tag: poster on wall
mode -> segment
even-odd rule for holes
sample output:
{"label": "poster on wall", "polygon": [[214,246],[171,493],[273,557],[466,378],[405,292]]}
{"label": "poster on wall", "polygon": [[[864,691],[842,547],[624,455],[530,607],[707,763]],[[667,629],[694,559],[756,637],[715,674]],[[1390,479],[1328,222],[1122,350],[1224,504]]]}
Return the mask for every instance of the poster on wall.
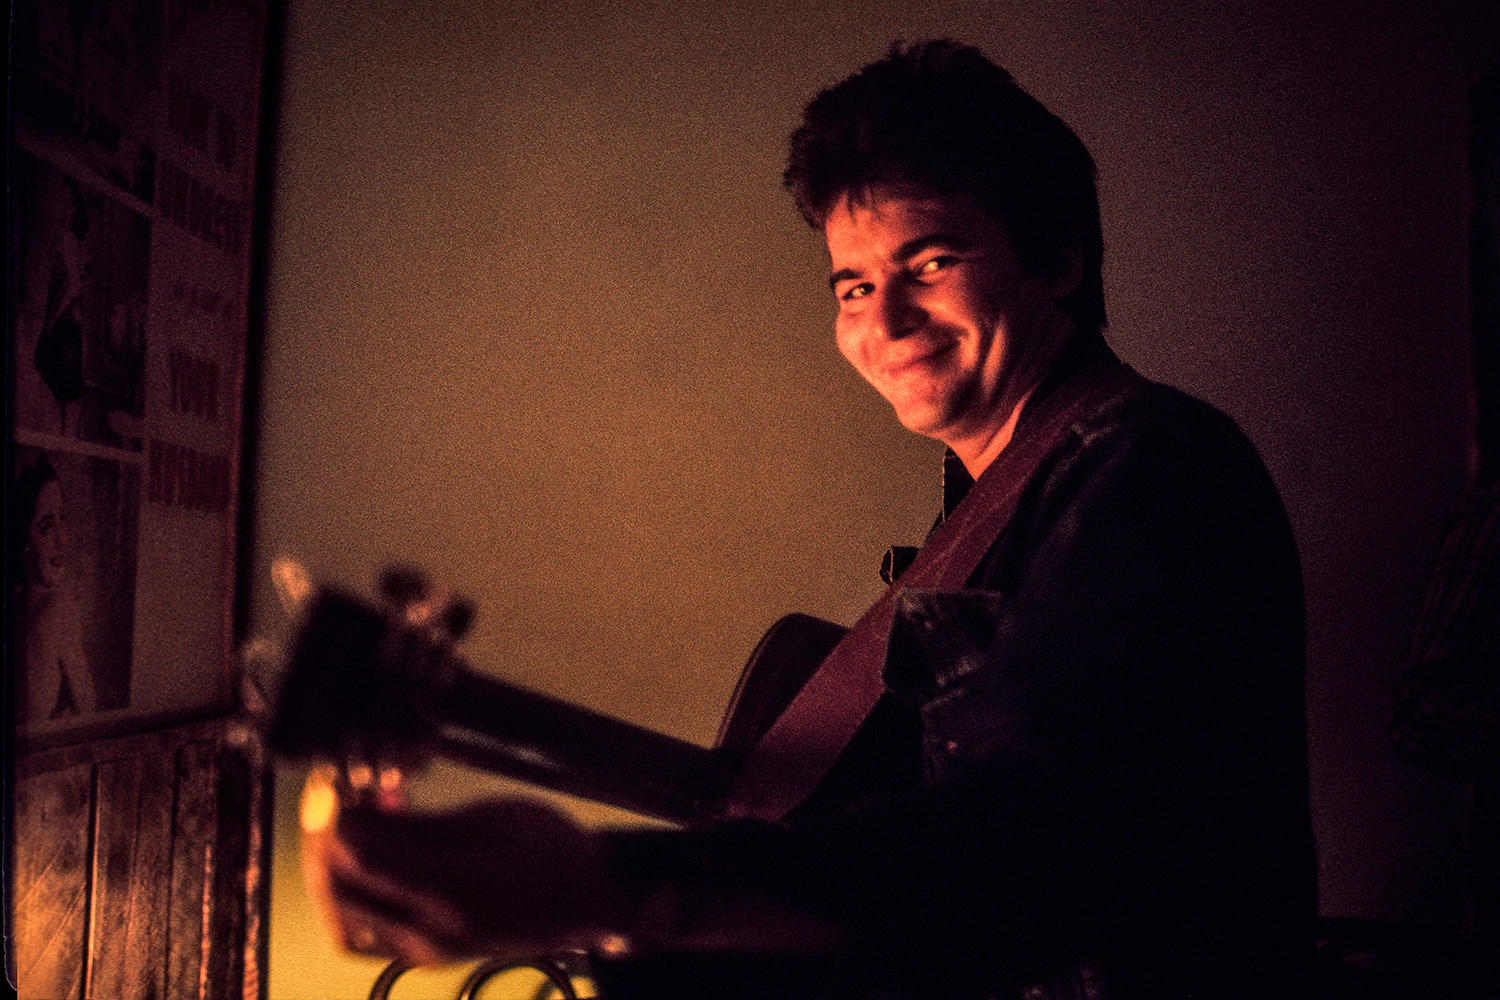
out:
{"label": "poster on wall", "polygon": [[255,184],[267,15],[265,0],[116,0],[82,5],[65,0],[25,0],[14,5],[8,230],[8,453],[7,682],[19,739],[32,745],[125,731],[228,708],[231,698],[231,611]]}

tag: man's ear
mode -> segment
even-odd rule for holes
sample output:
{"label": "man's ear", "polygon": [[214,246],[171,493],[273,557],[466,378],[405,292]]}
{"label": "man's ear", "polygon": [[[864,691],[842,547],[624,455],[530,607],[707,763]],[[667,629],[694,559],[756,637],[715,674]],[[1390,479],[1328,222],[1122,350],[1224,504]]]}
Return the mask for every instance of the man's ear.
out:
{"label": "man's ear", "polygon": [[1053,267],[1047,278],[1048,286],[1054,301],[1060,301],[1066,298],[1080,287],[1084,269],[1084,256],[1076,241],[1070,240],[1059,247],[1055,255]]}

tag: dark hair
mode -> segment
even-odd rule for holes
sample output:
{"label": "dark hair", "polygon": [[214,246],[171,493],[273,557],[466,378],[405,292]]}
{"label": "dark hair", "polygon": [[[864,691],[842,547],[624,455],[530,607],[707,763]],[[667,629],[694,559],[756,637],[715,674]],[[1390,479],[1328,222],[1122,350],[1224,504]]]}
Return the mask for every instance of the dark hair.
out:
{"label": "dark hair", "polygon": [[1082,263],[1080,285],[1060,303],[1080,331],[1102,329],[1106,322],[1101,273],[1103,255],[1094,161],[1072,130],[1020,87],[1009,74],[976,49],[943,39],[903,47],[894,44],[887,56],[816,96],[806,107],[802,124],[792,136],[784,182],[808,223],[819,230],[843,196],[861,203],[877,188],[913,189],[935,196],[974,195],[985,210],[1006,226],[1022,265],[1035,274],[1053,275],[1066,268],[1073,253]]}

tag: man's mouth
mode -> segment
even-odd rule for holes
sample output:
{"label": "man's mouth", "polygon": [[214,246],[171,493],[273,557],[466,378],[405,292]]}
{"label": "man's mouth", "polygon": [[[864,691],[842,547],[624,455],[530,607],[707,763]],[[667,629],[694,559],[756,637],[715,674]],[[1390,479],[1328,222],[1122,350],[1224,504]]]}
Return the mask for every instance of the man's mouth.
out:
{"label": "man's mouth", "polygon": [[947,355],[957,345],[957,341],[948,340],[921,346],[898,358],[887,361],[882,367],[882,375],[888,379],[899,378],[917,369],[929,367]]}

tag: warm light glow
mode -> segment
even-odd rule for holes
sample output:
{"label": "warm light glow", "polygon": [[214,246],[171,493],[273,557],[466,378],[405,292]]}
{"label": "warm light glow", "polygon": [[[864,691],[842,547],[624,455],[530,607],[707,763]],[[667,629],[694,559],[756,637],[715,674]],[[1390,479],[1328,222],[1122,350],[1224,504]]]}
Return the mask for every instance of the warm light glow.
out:
{"label": "warm light glow", "polygon": [[347,769],[347,779],[351,788],[357,791],[367,790],[375,780],[375,771],[369,764],[351,764]]}
{"label": "warm light glow", "polygon": [[332,768],[317,768],[311,772],[304,787],[300,808],[300,824],[304,832],[311,834],[322,832],[331,826],[338,812],[338,798],[334,784]]}
{"label": "warm light glow", "polygon": [[305,569],[294,560],[284,557],[277,557],[272,560],[270,572],[273,584],[285,610],[290,614],[296,613],[303,605],[312,592],[313,586],[310,578]]}
{"label": "warm light glow", "polygon": [[613,959],[623,958],[631,954],[632,949],[629,940],[618,934],[611,933],[601,936],[595,943],[595,949],[601,954]]}

